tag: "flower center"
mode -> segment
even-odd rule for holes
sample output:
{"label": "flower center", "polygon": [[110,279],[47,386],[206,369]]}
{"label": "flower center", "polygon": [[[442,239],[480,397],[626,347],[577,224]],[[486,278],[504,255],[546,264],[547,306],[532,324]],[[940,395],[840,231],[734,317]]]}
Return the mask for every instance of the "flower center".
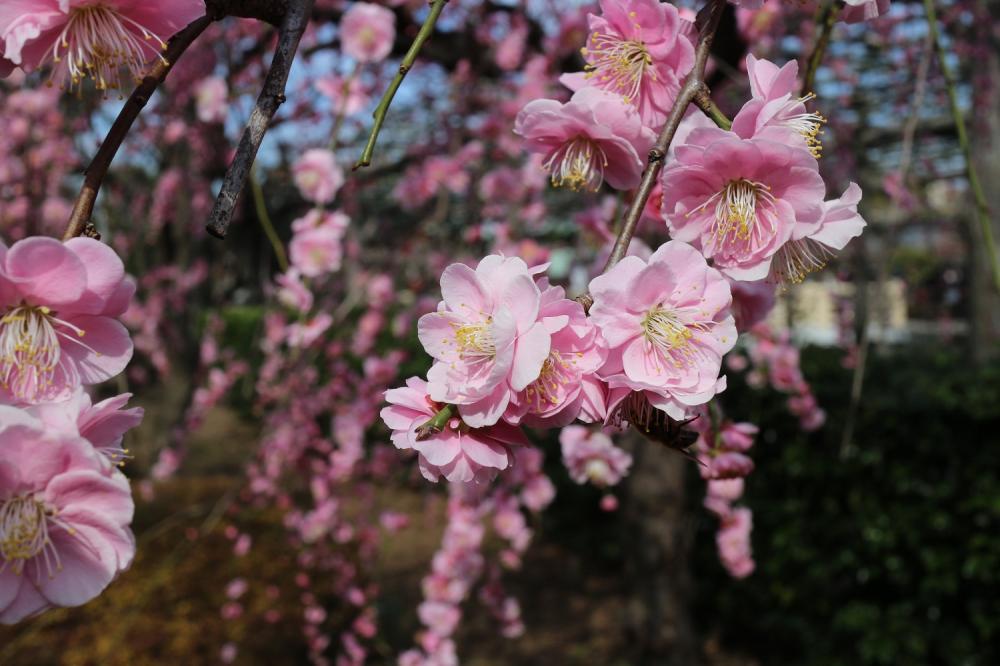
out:
{"label": "flower center", "polygon": [[641,323],[643,334],[647,342],[654,347],[676,368],[686,367],[697,359],[701,352],[693,340],[696,331],[707,332],[710,324],[700,322],[688,323],[682,320],[678,312],[657,305],[646,313]]}
{"label": "flower center", "polygon": [[64,67],[70,78],[71,88],[79,86],[85,78],[92,78],[98,90],[121,89],[119,68],[127,67],[136,83],[141,82],[144,65],[153,54],[166,64],[161,52],[168,46],[160,37],[112,7],[101,3],[70,9],[69,16],[65,27],[51,49],[53,61],[60,64],[59,71]]}
{"label": "flower center", "polygon": [[643,80],[647,74],[651,79],[656,80],[656,74],[652,67],[653,61],[644,43],[640,41],[625,40],[618,36],[594,32],[590,37],[589,46],[580,50],[588,62],[586,68],[586,78],[596,78],[599,86],[622,94],[625,103],[634,103],[640,93]]}
{"label": "flower center", "polygon": [[558,405],[560,401],[561,391],[564,387],[577,379],[578,374],[572,370],[575,362],[572,358],[566,359],[557,351],[553,350],[544,362],[539,377],[525,389],[532,411],[541,412],[552,406]]}
{"label": "flower center", "polygon": [[544,163],[544,167],[551,173],[551,183],[557,187],[565,186],[576,192],[580,190],[598,191],[603,181],[604,171],[608,161],[603,149],[589,138],[578,136],[562,145],[549,156]]}
{"label": "flower center", "polygon": [[16,575],[20,575],[27,561],[42,553],[50,577],[54,566],[56,570],[61,569],[61,563],[53,543],[49,536],[49,519],[55,516],[55,511],[47,508],[44,503],[30,495],[14,496],[0,505],[0,557],[3,561],[0,565],[0,573],[10,564],[12,570]]}
{"label": "flower center", "polygon": [[493,359],[496,354],[496,347],[491,328],[492,318],[488,318],[484,321],[463,325],[455,329],[455,338],[459,354],[463,357],[470,357],[474,359]]}
{"label": "flower center", "polygon": [[790,241],[783,245],[775,255],[773,265],[773,274],[778,282],[797,284],[802,282],[806,276],[825,267],[828,260],[834,254],[824,245],[808,238],[795,241]]}
{"label": "flower center", "polygon": [[[79,339],[85,335],[85,331],[59,318],[47,307],[23,304],[12,308],[0,318],[0,385],[14,394],[18,399],[32,401],[52,385],[54,374],[61,358],[61,339],[71,340],[88,349]],[[69,328],[76,335],[69,335],[60,328]]]}

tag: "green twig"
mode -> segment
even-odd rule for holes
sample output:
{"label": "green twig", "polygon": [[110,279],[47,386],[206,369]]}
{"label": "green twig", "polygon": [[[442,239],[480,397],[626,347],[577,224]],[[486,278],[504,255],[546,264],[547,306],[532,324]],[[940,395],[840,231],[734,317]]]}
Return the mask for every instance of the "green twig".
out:
{"label": "green twig", "polygon": [[802,93],[806,95],[813,92],[816,75],[830,42],[833,29],[841,9],[841,3],[837,0],[828,0],[817,14],[816,24],[820,32],[816,42],[807,62],[806,71],[804,75]]}
{"label": "green twig", "polygon": [[720,128],[729,131],[732,127],[732,122],[716,104],[706,89],[702,89],[696,95],[694,99],[695,104]]}
{"label": "green twig", "polygon": [[946,85],[951,111],[954,121],[959,143],[966,165],[968,181],[975,201],[976,217],[989,258],[995,289],[1000,293],[1000,265],[994,240],[989,207],[973,158],[963,113],[958,100],[956,81],[947,63],[945,50],[940,38],[940,32],[934,0],[924,0],[924,4],[930,37],[933,43],[940,69]]}
{"label": "green twig", "polygon": [[365,147],[359,160],[354,166],[353,171],[370,165],[376,143],[381,129],[392,101],[405,76],[413,66],[421,48],[433,32],[436,23],[444,7],[448,0],[433,0],[429,15],[422,25],[413,43],[403,59],[397,72],[373,113],[374,123]]}
{"label": "green twig", "polygon": [[278,264],[282,272],[288,271],[289,264],[283,244],[277,234],[267,210],[263,189],[257,175],[255,167],[251,169],[250,179],[256,214],[263,230],[271,244]]}
{"label": "green twig", "polygon": [[454,414],[454,407],[451,405],[445,405],[429,420],[416,429],[416,439],[419,441],[424,441],[441,432],[445,427]]}

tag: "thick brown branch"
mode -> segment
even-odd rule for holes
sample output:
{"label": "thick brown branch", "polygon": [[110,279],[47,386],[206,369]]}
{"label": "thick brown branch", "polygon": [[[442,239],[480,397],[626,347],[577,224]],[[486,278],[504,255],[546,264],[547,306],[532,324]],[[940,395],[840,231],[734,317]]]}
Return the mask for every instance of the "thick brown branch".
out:
{"label": "thick brown branch", "polygon": [[301,39],[313,9],[314,0],[291,0],[281,24],[279,38],[275,54],[261,92],[242,136],[234,158],[227,172],[207,225],[208,232],[219,238],[225,238],[237,201],[247,182],[259,148],[271,121],[285,97],[285,86]]}
{"label": "thick brown branch", "polygon": [[271,24],[279,28],[288,11],[290,0],[206,0],[206,8],[210,16],[216,19],[220,19],[227,16],[257,19]]}
{"label": "thick brown branch", "polygon": [[65,240],[82,235],[90,221],[102,182],[116,154],[134,122],[153,94],[169,73],[176,61],[193,42],[212,22],[212,17],[206,16],[194,21],[170,40],[162,60],[158,60],[134,91],[120,112],[85,173],[84,183],[78,195],[63,237]]}

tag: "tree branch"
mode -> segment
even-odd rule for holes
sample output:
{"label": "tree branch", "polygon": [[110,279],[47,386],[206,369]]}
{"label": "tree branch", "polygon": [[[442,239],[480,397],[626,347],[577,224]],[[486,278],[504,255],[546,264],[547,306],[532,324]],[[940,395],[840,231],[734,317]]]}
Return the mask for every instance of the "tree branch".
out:
{"label": "tree branch", "polygon": [[831,40],[832,32],[841,9],[841,3],[837,0],[828,0],[821,9],[816,18],[816,25],[820,28],[820,33],[812,51],[807,61],[802,90],[803,95],[811,93],[815,85],[815,77]]}
{"label": "tree branch", "polygon": [[285,100],[285,87],[300,41],[310,17],[315,0],[290,0],[282,20],[276,51],[262,90],[249,119],[210,216],[206,228],[209,233],[221,239],[225,238],[237,201],[245,186],[258,151],[270,123],[279,107]]}
{"label": "tree branch", "polygon": [[375,146],[381,129],[392,101],[405,76],[412,67],[423,45],[433,32],[436,23],[448,0],[433,0],[430,12],[413,42],[403,59],[396,74],[381,99],[373,113],[374,123],[365,147],[360,158],[352,169],[356,170],[370,165]]}
{"label": "tree branch", "polygon": [[162,59],[158,59],[124,105],[95,156],[85,172],[84,182],[76,200],[63,236],[66,240],[82,235],[91,219],[98,194],[104,178],[116,154],[133,124],[157,88],[165,79],[178,59],[212,22],[212,17],[204,16],[194,21],[170,39]]}
{"label": "tree branch", "polygon": [[[656,142],[648,154],[648,162],[638,189],[625,215],[622,225],[603,271],[605,273],[625,257],[645,206],[654,188],[668,150],[690,104],[700,97],[707,97],[709,93],[705,80],[705,70],[719,23],[726,6],[726,0],[709,0],[708,4],[700,11],[697,20],[699,35],[695,64],[680,91]],[[576,299],[588,310],[594,299],[588,294],[584,294]]]}

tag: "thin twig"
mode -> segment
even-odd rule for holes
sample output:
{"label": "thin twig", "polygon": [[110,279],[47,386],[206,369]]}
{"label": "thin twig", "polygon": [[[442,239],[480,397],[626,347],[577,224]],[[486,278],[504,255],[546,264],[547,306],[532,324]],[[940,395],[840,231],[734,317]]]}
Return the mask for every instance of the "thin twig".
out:
{"label": "thin twig", "polygon": [[813,92],[817,72],[829,45],[834,27],[841,9],[841,3],[837,0],[828,0],[817,15],[816,24],[820,31],[819,35],[807,62],[802,91],[804,95]]}
{"label": "thin twig", "polygon": [[[711,0],[698,14],[699,39],[697,47],[695,64],[680,91],[656,142],[648,155],[648,162],[643,174],[641,182],[625,214],[620,230],[603,271],[605,273],[625,257],[647,202],[654,188],[669,147],[688,108],[699,96],[708,96],[709,92],[705,83],[705,71],[717,28],[726,5],[726,0]],[[587,293],[576,298],[587,310],[592,304],[592,297]]]}
{"label": "thin twig", "polygon": [[373,113],[374,123],[365,147],[353,170],[369,166],[371,162],[377,140],[392,101],[405,76],[412,67],[423,45],[432,34],[436,23],[444,7],[448,0],[433,0],[429,15],[422,25],[417,35],[402,61],[397,72]]}
{"label": "thin twig", "polygon": [[310,17],[315,0],[296,0],[289,3],[288,9],[281,24],[276,51],[262,89],[240,141],[234,158],[227,172],[206,227],[209,233],[221,239],[225,238],[237,202],[245,186],[261,143],[278,108],[285,100],[285,87],[300,41]]}
{"label": "thin twig", "polygon": [[63,236],[66,240],[82,235],[90,221],[101,185],[116,154],[133,124],[157,88],[165,79],[178,59],[214,20],[210,16],[204,16],[194,21],[170,39],[167,48],[133,92],[123,107],[85,173],[84,181],[76,200]]}
{"label": "thin twig", "polygon": [[278,265],[282,272],[286,272],[289,267],[288,259],[283,245],[276,231],[267,209],[266,202],[262,186],[257,176],[256,168],[251,168],[250,181],[253,195],[256,214],[263,230],[273,249]]}
{"label": "thin twig", "polygon": [[726,130],[731,130],[732,126],[732,122],[716,104],[708,92],[707,88],[702,88],[696,95],[693,101],[719,128]]}
{"label": "thin twig", "polygon": [[958,100],[956,81],[947,62],[945,50],[940,38],[940,33],[934,0],[924,0],[928,28],[936,53],[939,67],[945,81],[951,110],[960,147],[966,163],[967,177],[975,201],[976,217],[989,258],[995,289],[1000,293],[1000,261],[994,241],[989,206],[974,162],[963,113]]}

